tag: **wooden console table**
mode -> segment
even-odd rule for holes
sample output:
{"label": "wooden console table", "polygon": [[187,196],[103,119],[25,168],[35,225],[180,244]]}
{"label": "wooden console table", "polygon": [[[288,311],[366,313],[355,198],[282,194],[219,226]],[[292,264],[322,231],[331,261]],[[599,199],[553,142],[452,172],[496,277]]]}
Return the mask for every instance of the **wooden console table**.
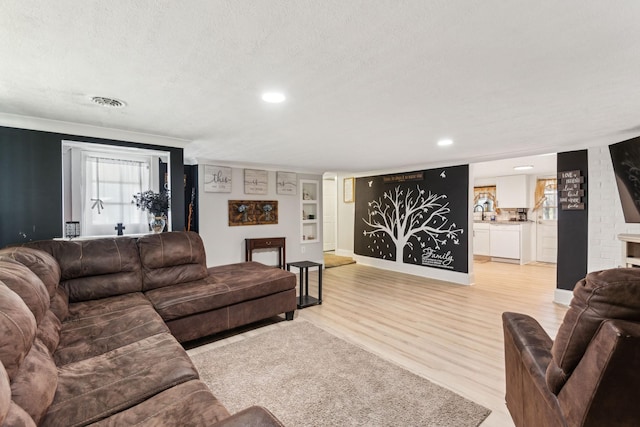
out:
{"label": "wooden console table", "polygon": [[278,267],[285,270],[286,260],[286,252],[285,237],[275,237],[273,238],[249,238],[245,239],[245,261],[252,261],[252,252],[256,249],[279,249],[278,260]]}

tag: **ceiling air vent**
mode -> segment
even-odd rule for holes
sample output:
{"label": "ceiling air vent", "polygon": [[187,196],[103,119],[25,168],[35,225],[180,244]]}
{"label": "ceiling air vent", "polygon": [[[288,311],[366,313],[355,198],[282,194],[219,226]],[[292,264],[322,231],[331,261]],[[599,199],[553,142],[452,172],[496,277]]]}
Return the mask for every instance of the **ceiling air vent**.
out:
{"label": "ceiling air vent", "polygon": [[126,105],[123,101],[113,98],[95,96],[91,98],[93,102],[101,106],[112,108],[121,108],[125,106]]}

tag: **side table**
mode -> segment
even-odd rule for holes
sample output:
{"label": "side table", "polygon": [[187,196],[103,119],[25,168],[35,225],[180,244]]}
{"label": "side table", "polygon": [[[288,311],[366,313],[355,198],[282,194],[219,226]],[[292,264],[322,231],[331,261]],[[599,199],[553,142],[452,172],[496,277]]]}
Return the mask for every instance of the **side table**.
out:
{"label": "side table", "polygon": [[[299,309],[315,305],[319,305],[322,304],[322,268],[323,264],[309,261],[300,261],[296,262],[291,262],[286,264],[288,272],[292,266],[299,269],[299,287],[300,285],[299,298],[297,308]],[[318,267],[318,299],[309,295],[309,267]]]}
{"label": "side table", "polygon": [[252,254],[254,249],[276,249],[279,251],[278,256],[278,268],[284,269],[286,262],[286,237],[275,237],[273,238],[245,238],[245,261],[252,261]]}

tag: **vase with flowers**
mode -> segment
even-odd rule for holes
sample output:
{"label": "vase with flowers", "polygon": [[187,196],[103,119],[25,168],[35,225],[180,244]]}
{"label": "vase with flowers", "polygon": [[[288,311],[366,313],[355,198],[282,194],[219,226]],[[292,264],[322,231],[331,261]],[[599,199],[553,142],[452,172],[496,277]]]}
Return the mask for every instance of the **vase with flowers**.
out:
{"label": "vase with flowers", "polygon": [[151,231],[155,233],[159,233],[163,231],[165,227],[170,203],[170,196],[168,191],[159,192],[159,193],[149,190],[133,195],[133,203],[135,203],[136,207],[149,213],[149,223]]}

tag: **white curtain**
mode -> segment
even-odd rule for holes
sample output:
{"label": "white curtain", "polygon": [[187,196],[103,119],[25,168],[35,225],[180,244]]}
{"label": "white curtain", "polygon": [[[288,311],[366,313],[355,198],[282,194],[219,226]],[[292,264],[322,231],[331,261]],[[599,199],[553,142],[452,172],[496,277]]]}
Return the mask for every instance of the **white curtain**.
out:
{"label": "white curtain", "polygon": [[86,154],[84,158],[83,219],[81,226],[82,234],[87,236],[98,235],[116,235],[115,227],[120,222],[126,227],[124,234],[141,233],[148,232],[148,216],[146,212],[139,209],[132,202],[134,194],[150,189],[150,162],[129,160],[96,156]]}

